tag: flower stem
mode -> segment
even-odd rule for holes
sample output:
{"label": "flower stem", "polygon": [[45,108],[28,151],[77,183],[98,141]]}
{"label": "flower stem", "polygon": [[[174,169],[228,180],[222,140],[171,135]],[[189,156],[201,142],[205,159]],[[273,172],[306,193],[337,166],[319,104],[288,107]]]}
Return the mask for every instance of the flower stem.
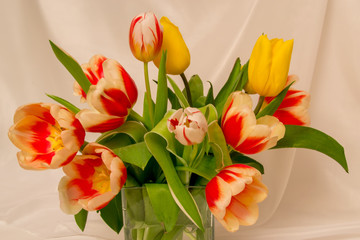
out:
{"label": "flower stem", "polygon": [[256,107],[254,111],[254,114],[257,115],[260,110],[265,98],[264,96],[260,96]]}
{"label": "flower stem", "polygon": [[191,108],[193,106],[192,103],[192,99],[189,85],[186,77],[184,73],[181,73],[180,75],[183,81],[185,88],[188,102]]}
{"label": "flower stem", "polygon": [[145,121],[143,117],[133,110],[131,110],[129,116],[135,120],[136,120],[144,124],[145,125],[144,123]]}
{"label": "flower stem", "polygon": [[151,123],[151,127],[155,126],[154,125],[154,111],[152,103],[152,99],[151,95],[149,79],[148,72],[148,63],[146,62],[144,62],[144,74],[145,78],[146,92],[149,110],[149,115]]}

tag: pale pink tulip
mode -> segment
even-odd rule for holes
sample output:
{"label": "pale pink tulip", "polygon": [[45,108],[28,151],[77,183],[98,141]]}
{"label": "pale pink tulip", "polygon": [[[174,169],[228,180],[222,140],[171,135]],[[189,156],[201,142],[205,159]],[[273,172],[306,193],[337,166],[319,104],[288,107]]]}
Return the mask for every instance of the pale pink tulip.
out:
{"label": "pale pink tulip", "polygon": [[202,142],[204,138],[208,128],[207,122],[205,117],[199,109],[188,107],[183,112],[183,108],[178,110],[169,117],[167,124],[169,132],[174,132],[176,138],[181,144],[186,145],[192,145],[197,144]]}
{"label": "pale pink tulip", "polygon": [[230,232],[236,232],[241,224],[246,226],[254,224],[258,218],[259,212],[257,203],[261,202],[267,197],[268,191],[267,187],[261,182],[261,174],[256,168],[241,164],[236,164],[224,168],[208,183],[205,190],[207,202],[210,210],[218,221]]}

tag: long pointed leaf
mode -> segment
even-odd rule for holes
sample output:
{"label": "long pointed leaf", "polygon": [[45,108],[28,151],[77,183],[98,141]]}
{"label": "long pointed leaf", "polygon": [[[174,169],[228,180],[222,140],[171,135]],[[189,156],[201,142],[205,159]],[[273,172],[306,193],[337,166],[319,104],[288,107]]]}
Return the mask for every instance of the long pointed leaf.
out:
{"label": "long pointed leaf", "polygon": [[290,83],[286,88],[281,91],[279,95],[272,100],[264,109],[259,112],[256,116],[257,119],[266,115],[268,115],[272,116],[278,108],[285,97],[290,87],[293,83]]}
{"label": "long pointed leaf", "polygon": [[303,148],[315,150],[325,154],[332,158],[336,161],[343,167],[346,172],[348,172],[348,167],[343,147],[334,139],[328,135],[316,129],[308,127],[292,125],[285,125],[286,129],[284,138],[280,140],[274,148]]}
{"label": "long pointed leaf", "polygon": [[207,105],[208,104],[213,104],[214,106],[215,102],[213,94],[213,86],[211,82],[207,82],[210,84],[210,87],[208,91],[208,95],[207,93],[205,104]]}
{"label": "long pointed leaf", "polygon": [[174,81],[168,76],[168,78],[167,76],[169,82],[173,89],[175,94],[177,97],[183,109],[184,108],[188,107],[190,106],[186,98],[180,89]]}
{"label": "long pointed leaf", "polygon": [[167,110],[168,94],[167,88],[166,69],[166,51],[162,53],[162,55],[159,68],[158,77],[157,95],[156,97],[155,112],[154,117],[155,125],[162,119],[165,114]]}
{"label": "long pointed leaf", "polygon": [[91,85],[90,81],[89,81],[78,62],[70,55],[68,54],[51,41],[49,41],[54,53],[58,59],[70,73],[79,84],[84,91],[86,93],[87,93]]}
{"label": "long pointed leaf", "polygon": [[66,100],[62,98],[58,97],[54,95],[46,94],[47,96],[64,106],[68,109],[75,114],[79,112],[81,110]]}
{"label": "long pointed leaf", "polygon": [[234,65],[229,77],[227,81],[219,92],[215,99],[215,106],[218,112],[219,116],[222,114],[222,111],[226,101],[228,97],[236,88],[240,79],[240,73],[241,67],[240,60],[241,59],[237,58]]}

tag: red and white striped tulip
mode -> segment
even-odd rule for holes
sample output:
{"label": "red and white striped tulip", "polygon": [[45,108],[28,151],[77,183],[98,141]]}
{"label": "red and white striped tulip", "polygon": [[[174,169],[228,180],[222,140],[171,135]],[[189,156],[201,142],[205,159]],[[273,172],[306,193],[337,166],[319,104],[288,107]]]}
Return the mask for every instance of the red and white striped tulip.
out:
{"label": "red and white striped tulip", "polygon": [[[288,125],[292,125],[309,126],[310,124],[310,117],[308,111],[310,103],[310,94],[304,91],[294,89],[290,88],[282,102],[276,111],[273,116],[277,118],[284,124]],[[288,75],[288,83],[298,80],[298,77],[295,75]],[[265,97],[264,103],[262,107],[266,107],[266,105],[270,103],[274,98],[272,97]]]}
{"label": "red and white striped tulip", "polygon": [[210,210],[218,221],[230,232],[236,232],[241,224],[246,226],[254,224],[258,220],[259,211],[257,203],[261,202],[267,197],[268,191],[267,187],[261,182],[261,174],[256,168],[241,164],[235,164],[224,168],[208,183],[205,190],[207,202]]}
{"label": "red and white striped tulip", "polygon": [[14,124],[9,130],[8,135],[13,144],[21,150],[17,155],[20,166],[26,169],[39,170],[53,168],[58,168],[67,164],[72,160],[84,142],[85,132],[79,121],[75,118],[74,114],[65,108],[55,104],[41,103],[36,103],[19,107],[14,116]]}
{"label": "red and white striped tulip", "polygon": [[279,139],[283,138],[285,131],[284,125],[276,118],[268,115],[257,119],[252,109],[252,102],[250,96],[244,93],[239,91],[231,94],[225,104],[222,119],[221,126],[227,143],[240,153],[249,154],[254,154],[268,149],[275,146]]}
{"label": "red and white striped tulip", "polygon": [[146,12],[139,15],[134,18],[131,23],[129,35],[129,40],[130,48],[134,56],[139,60],[143,62],[148,62],[153,60],[159,53],[161,49],[163,38],[163,32],[162,27],[159,23],[154,13],[150,12]]}
{"label": "red and white striped tulip", "polygon": [[[100,79],[104,78],[104,74],[102,65],[103,63],[107,58],[101,55],[94,55],[90,60],[89,62],[81,65],[81,67],[85,74],[88,79],[92,85],[96,85]],[[76,96],[81,96],[81,102],[85,102],[86,100],[86,94],[78,83],[75,80],[73,87],[75,97]]]}
{"label": "red and white striped tulip", "polygon": [[180,109],[171,115],[167,122],[167,127],[170,132],[174,132],[176,138],[181,144],[186,145],[192,145],[197,144],[202,142],[206,134],[208,127],[207,122],[205,117],[199,109],[189,107],[184,110]]}
{"label": "red and white striped tulip", "polygon": [[63,168],[63,170],[66,175],[60,181],[58,189],[59,190],[60,206],[63,211],[68,214],[77,214],[82,208],[88,211],[92,211],[99,210],[107,205],[120,191],[126,180],[127,176],[126,169],[121,159],[117,156],[109,149],[97,143],[89,143],[84,149],[81,156],[76,156],[74,160]]}
{"label": "red and white striped tulip", "polygon": [[107,59],[102,62],[98,61],[102,65],[97,67],[102,71],[103,78],[99,79],[96,85],[91,85],[86,98],[88,105],[92,108],[82,110],[76,115],[87,132],[103,132],[111,130],[121,126],[125,121],[130,111],[137,99],[138,94],[136,86],[133,80],[121,65],[116,61],[112,59]]}

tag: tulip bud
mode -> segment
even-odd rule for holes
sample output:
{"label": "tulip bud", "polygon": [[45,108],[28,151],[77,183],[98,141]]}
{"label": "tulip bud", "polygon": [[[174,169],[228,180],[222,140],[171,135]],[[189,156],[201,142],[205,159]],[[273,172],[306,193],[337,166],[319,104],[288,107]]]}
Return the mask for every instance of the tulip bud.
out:
{"label": "tulip bud", "polygon": [[154,13],[150,12],[146,12],[139,15],[134,18],[131,23],[129,35],[129,40],[130,48],[134,56],[139,60],[144,62],[148,62],[153,60],[157,56],[160,51],[163,39],[162,28],[157,19]]}
{"label": "tulip bud", "polygon": [[183,112],[183,108],[178,110],[169,117],[167,124],[168,130],[175,133],[175,137],[181,144],[186,145],[192,145],[197,144],[202,142],[204,138],[208,128],[207,122],[205,117],[199,109],[187,107]]}
{"label": "tulip bud", "polygon": [[[163,51],[167,50],[166,73],[176,75],[183,73],[187,69],[190,64],[190,53],[177,26],[176,26],[166,17],[162,17],[160,22],[163,27],[163,43],[161,49]],[[161,58],[161,53],[153,61],[156,66],[159,67]]]}
{"label": "tulip bud", "polygon": [[269,40],[266,35],[261,35],[256,42],[249,61],[248,76],[248,82],[245,88],[250,92],[256,91],[259,95],[269,97],[276,96],[284,89],[287,79],[290,63],[293,46],[293,40],[284,41],[281,39],[275,39]]}

